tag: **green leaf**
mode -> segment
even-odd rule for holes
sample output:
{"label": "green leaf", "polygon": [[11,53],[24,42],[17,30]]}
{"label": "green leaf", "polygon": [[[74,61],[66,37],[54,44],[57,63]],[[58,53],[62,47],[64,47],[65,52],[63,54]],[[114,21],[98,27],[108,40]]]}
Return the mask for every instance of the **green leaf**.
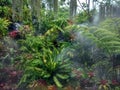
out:
{"label": "green leaf", "polygon": [[42,77],[45,78],[49,78],[51,75],[48,73],[47,73]]}
{"label": "green leaf", "polygon": [[64,87],[62,85],[56,76],[54,76],[53,79],[55,83],[58,87]]}
{"label": "green leaf", "polygon": [[70,77],[67,75],[61,74],[57,74],[55,75],[61,79],[68,79]]}
{"label": "green leaf", "polygon": [[61,69],[63,69],[70,66],[69,62],[68,64],[63,64],[60,66],[58,67]]}

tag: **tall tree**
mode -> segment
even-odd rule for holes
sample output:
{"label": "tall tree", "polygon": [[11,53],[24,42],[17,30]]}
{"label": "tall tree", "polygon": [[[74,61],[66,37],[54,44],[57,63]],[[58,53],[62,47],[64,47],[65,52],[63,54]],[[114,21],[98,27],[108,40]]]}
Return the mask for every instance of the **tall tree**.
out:
{"label": "tall tree", "polygon": [[40,14],[41,6],[41,0],[31,0],[30,3],[32,11],[32,16],[36,17],[37,19],[40,18]]}
{"label": "tall tree", "polygon": [[23,15],[23,0],[12,0],[12,10],[13,14],[12,15],[12,19],[13,21],[18,20],[20,20],[21,22]]}
{"label": "tall tree", "polygon": [[76,15],[77,7],[77,0],[70,0],[70,19],[74,19],[72,18]]}
{"label": "tall tree", "polygon": [[48,9],[54,12],[55,18],[57,16],[58,10],[58,6],[59,8],[58,4],[58,0],[46,0],[47,6]]}
{"label": "tall tree", "polygon": [[58,11],[58,0],[54,0],[53,6],[54,12],[56,14],[54,14],[56,18]]}
{"label": "tall tree", "polygon": [[85,4],[86,8],[87,14],[90,15],[90,8],[91,0],[86,0]]}
{"label": "tall tree", "polygon": [[46,3],[48,3],[47,7],[51,10],[53,10],[53,0],[46,0]]}
{"label": "tall tree", "polygon": [[33,26],[35,30],[39,30],[40,26],[40,21],[41,17],[40,19],[41,7],[41,0],[30,0],[30,3],[29,1],[31,8],[31,13]]}

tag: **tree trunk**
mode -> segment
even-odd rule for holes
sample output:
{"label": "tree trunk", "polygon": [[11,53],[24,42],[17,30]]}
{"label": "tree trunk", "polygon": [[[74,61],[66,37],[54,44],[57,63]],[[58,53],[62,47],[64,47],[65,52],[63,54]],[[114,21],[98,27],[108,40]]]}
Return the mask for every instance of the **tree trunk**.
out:
{"label": "tree trunk", "polygon": [[22,21],[23,15],[23,0],[12,0],[12,20],[15,21]]}
{"label": "tree trunk", "polygon": [[53,2],[55,1],[51,0],[47,0],[48,6],[51,11],[53,10]]}
{"label": "tree trunk", "polygon": [[87,4],[87,12],[90,17],[90,0],[88,0],[86,4]]}
{"label": "tree trunk", "polygon": [[54,0],[54,11],[55,19],[57,17],[58,9],[58,0]]}
{"label": "tree trunk", "polygon": [[74,19],[72,18],[76,15],[77,5],[77,1],[75,0],[70,0],[70,19]]}
{"label": "tree trunk", "polygon": [[31,3],[30,1],[32,11],[30,12],[32,12],[32,16],[36,17],[37,18],[41,17],[40,16],[41,4],[41,0],[31,0]]}
{"label": "tree trunk", "polygon": [[39,30],[40,26],[40,16],[41,4],[41,0],[32,0],[30,1],[31,9],[32,22],[35,30]]}

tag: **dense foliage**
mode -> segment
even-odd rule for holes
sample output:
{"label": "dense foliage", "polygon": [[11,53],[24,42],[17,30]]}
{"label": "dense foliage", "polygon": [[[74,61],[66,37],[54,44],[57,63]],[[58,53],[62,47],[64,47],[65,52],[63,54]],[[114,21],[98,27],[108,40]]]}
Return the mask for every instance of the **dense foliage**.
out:
{"label": "dense foliage", "polygon": [[[101,1],[97,0],[93,0],[94,8],[92,11],[90,8],[90,1],[92,0],[87,0],[83,3],[79,0],[78,1],[81,8],[80,12],[77,13],[77,0],[69,0],[71,1],[64,0],[58,1],[60,0],[23,0],[19,1],[13,0],[1,0],[0,3],[0,90],[27,90],[25,89],[34,90],[91,90],[120,90],[120,75],[119,71],[120,59],[120,18],[108,18],[98,24],[97,22],[93,27],[93,17],[97,10],[95,10],[95,5],[112,5],[111,0],[107,0]],[[117,1],[118,0],[114,0],[115,5]],[[105,16],[107,15],[105,12]]]}

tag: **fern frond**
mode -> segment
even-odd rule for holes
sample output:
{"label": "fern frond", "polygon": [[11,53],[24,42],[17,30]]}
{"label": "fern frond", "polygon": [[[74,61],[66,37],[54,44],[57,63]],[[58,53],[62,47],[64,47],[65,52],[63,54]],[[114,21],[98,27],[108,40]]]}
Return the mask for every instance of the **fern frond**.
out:
{"label": "fern frond", "polygon": [[104,50],[105,52],[113,54],[114,53],[120,53],[119,50],[120,52],[120,40],[117,35],[117,34],[112,32],[112,31],[106,29],[94,27],[93,29],[93,27],[89,29],[87,28],[84,32],[83,28],[81,31],[81,28],[79,29],[82,34],[84,37],[85,38],[89,39],[87,40],[91,40],[95,43],[94,44],[98,45],[96,46]]}

